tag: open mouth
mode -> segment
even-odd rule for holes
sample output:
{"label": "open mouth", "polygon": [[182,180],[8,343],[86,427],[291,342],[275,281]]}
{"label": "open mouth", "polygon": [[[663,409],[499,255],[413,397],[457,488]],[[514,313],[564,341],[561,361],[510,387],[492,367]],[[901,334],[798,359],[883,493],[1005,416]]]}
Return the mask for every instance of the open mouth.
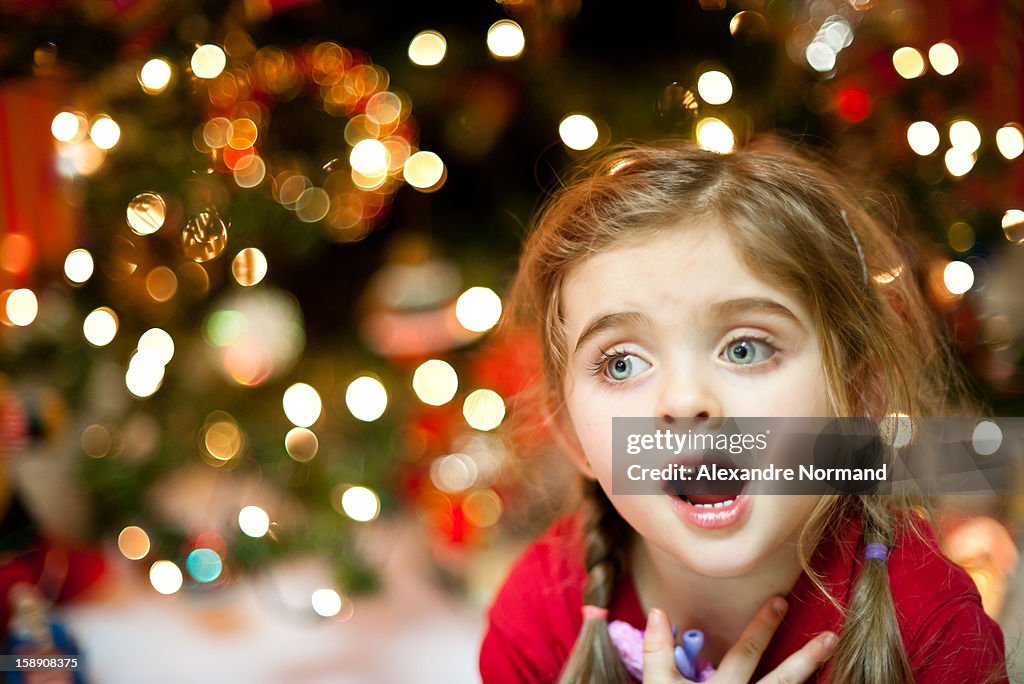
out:
{"label": "open mouth", "polygon": [[731,472],[738,467],[727,452],[708,452],[700,455],[699,459],[688,459],[679,465],[685,465],[690,475],[689,480],[671,480],[666,482],[663,488],[665,493],[699,509],[725,508],[730,506],[748,489],[749,481],[729,478],[721,479],[714,477],[699,477],[699,475],[715,471]]}

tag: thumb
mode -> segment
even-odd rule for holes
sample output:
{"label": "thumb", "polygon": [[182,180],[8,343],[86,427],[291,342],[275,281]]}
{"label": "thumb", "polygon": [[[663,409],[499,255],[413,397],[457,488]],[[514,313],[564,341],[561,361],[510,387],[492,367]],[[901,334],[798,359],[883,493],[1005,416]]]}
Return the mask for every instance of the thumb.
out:
{"label": "thumb", "polygon": [[684,681],[680,677],[675,663],[674,644],[670,625],[664,612],[656,608],[649,613],[643,640],[643,680],[645,684],[673,684]]}

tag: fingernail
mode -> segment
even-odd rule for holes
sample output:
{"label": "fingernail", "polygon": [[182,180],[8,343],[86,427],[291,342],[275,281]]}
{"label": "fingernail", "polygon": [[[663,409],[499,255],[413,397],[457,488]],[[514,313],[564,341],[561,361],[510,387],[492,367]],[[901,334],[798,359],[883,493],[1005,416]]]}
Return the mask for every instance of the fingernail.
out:
{"label": "fingernail", "polygon": [[660,610],[656,608],[652,608],[649,612],[647,619],[647,625],[650,629],[657,621],[660,621]]}
{"label": "fingernail", "polygon": [[772,608],[779,617],[783,617],[785,614],[788,606],[785,600],[777,596],[772,602]]}
{"label": "fingernail", "polygon": [[823,640],[823,645],[827,651],[831,652],[837,644],[837,638],[835,634],[830,633],[825,636]]}

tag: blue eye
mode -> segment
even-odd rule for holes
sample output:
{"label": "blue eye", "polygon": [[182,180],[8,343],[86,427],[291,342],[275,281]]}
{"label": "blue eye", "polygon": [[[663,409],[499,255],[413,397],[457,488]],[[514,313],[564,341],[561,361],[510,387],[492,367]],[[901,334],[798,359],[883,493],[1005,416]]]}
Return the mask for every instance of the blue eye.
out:
{"label": "blue eye", "polygon": [[617,381],[625,381],[651,367],[650,364],[633,354],[619,354],[609,358],[609,360],[606,365],[608,376]]}
{"label": "blue eye", "polygon": [[774,353],[774,348],[765,341],[751,338],[741,338],[730,343],[724,353],[727,360],[738,365],[754,365],[768,360]]}

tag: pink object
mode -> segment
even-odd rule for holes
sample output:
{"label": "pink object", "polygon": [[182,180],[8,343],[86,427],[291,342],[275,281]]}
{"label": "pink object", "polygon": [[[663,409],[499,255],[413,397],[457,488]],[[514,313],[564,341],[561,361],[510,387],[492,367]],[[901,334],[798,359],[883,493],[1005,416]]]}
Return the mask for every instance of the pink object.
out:
{"label": "pink object", "polygon": [[609,636],[612,642],[616,647],[627,670],[634,678],[642,681],[643,669],[643,631],[637,629],[627,622],[619,620],[615,620],[610,623],[608,627]]}
{"label": "pink object", "polygon": [[594,618],[607,619],[608,613],[608,609],[588,604],[582,607],[582,616],[584,621]]}

